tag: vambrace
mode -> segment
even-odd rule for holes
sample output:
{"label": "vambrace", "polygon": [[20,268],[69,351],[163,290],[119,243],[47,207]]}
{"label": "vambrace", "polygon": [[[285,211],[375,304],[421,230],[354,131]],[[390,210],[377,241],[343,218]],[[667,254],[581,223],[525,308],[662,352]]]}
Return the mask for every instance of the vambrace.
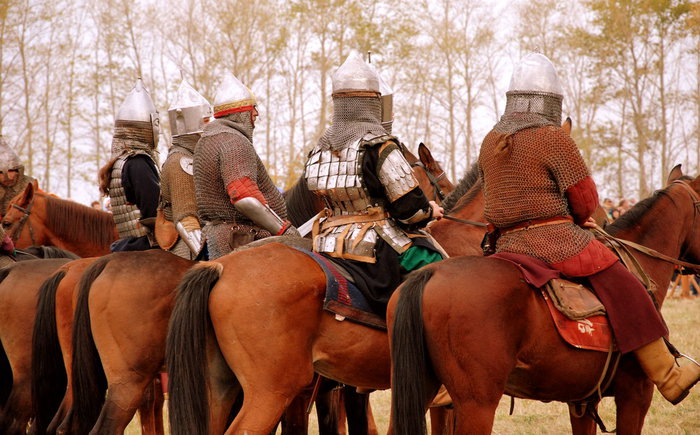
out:
{"label": "vambrace", "polygon": [[177,231],[183,241],[194,254],[196,257],[201,251],[203,246],[202,239],[202,229],[194,229],[190,230],[186,229],[182,222],[177,222],[176,227]]}
{"label": "vambrace", "polygon": [[289,227],[289,223],[280,218],[268,205],[261,202],[255,197],[249,196],[239,199],[233,203],[236,209],[241,213],[253,221],[254,223],[267,230],[274,235],[281,235]]}

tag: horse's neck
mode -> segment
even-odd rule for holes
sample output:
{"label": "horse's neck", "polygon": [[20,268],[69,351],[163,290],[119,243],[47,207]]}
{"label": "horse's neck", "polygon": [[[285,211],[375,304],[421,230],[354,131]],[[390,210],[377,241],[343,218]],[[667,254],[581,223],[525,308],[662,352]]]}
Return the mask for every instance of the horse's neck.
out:
{"label": "horse's neck", "polygon": [[[658,208],[649,211],[657,214],[652,218],[643,215],[640,219],[640,225],[620,231],[615,237],[633,242],[675,259],[679,258],[681,254],[684,228],[680,225],[659,224],[659,222],[671,222],[671,218],[665,214],[677,212],[674,207],[664,207],[660,214]],[[656,299],[660,305],[665,298],[675,267],[673,263],[652,256],[633,248],[628,248],[653,284]]]}

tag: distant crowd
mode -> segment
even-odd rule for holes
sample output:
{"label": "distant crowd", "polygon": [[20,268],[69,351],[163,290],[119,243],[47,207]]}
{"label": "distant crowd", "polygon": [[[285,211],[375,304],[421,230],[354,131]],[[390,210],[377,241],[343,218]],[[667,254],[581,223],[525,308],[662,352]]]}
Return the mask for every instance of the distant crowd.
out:
{"label": "distant crowd", "polygon": [[633,207],[637,200],[631,198],[627,199],[623,198],[616,204],[609,198],[605,198],[602,204],[602,206],[606,212],[608,219],[612,221],[616,220],[618,218],[623,214]]}

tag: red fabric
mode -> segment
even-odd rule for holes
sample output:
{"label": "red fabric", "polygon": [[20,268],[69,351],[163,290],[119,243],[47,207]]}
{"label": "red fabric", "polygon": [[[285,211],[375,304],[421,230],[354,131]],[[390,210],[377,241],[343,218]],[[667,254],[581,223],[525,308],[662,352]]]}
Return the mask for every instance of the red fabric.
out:
{"label": "red fabric", "polygon": [[252,197],[257,199],[264,205],[268,203],[258,188],[257,184],[248,177],[243,177],[230,182],[227,186],[227,191],[233,205],[239,200],[246,197]]}
{"label": "red fabric", "polygon": [[597,208],[599,202],[597,190],[594,182],[592,178],[588,176],[565,191],[572,215],[576,224],[581,225],[590,217],[591,217]]}
{"label": "red fabric", "polygon": [[560,278],[561,275],[559,271],[553,269],[546,263],[534,257],[523,254],[501,252],[489,256],[489,258],[498,258],[509,262],[518,267],[527,283],[537,288],[544,286],[550,279]]}
{"label": "red fabric", "polygon": [[1,251],[8,254],[13,254],[15,248],[13,242],[9,236],[7,235],[6,234],[0,245],[0,251]]}
{"label": "red fabric", "polygon": [[570,277],[582,277],[591,275],[603,271],[619,260],[613,252],[600,242],[596,240],[592,240],[580,253],[561,262],[551,264],[552,267],[560,271],[564,275]]}
{"label": "red fabric", "polygon": [[620,352],[624,354],[637,349],[657,339],[667,335],[668,331],[646,290],[639,280],[620,263],[617,262],[610,267],[598,273],[588,277],[594,291],[606,309]]}
{"label": "red fabric", "polygon": [[613,337],[613,333],[608,318],[604,315],[600,315],[592,316],[582,320],[575,321],[568,318],[556,308],[546,291],[541,292],[546,301],[551,315],[561,337],[569,344],[577,348],[605,352],[609,351]]}
{"label": "red fabric", "polygon": [[254,109],[254,106],[250,105],[231,109],[219,111],[214,114],[214,118],[218,118],[234,113],[238,113],[246,111],[251,111],[251,113]]}

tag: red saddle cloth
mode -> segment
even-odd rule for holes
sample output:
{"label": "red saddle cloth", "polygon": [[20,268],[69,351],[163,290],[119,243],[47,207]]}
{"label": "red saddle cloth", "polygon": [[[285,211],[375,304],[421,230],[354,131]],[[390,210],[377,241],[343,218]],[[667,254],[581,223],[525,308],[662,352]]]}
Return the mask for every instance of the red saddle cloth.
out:
{"label": "red saddle cloth", "polygon": [[606,315],[595,315],[579,320],[572,320],[565,316],[554,304],[544,286],[552,279],[561,278],[560,272],[538,259],[525,255],[509,253],[498,253],[489,257],[498,258],[510,262],[520,269],[526,282],[539,290],[546,302],[555,325],[562,339],[574,347],[582,349],[607,352],[613,347],[613,334]]}

